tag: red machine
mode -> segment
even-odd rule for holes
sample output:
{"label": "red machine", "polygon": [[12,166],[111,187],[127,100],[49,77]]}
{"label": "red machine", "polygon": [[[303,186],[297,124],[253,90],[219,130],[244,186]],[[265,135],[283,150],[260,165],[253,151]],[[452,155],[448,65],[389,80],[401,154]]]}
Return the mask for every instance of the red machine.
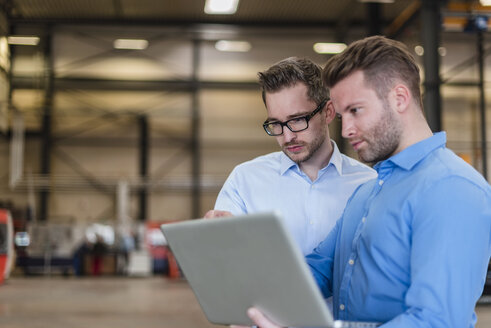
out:
{"label": "red machine", "polygon": [[0,283],[4,283],[2,282],[9,277],[10,272],[12,264],[13,254],[13,224],[10,212],[4,209],[0,209]]}

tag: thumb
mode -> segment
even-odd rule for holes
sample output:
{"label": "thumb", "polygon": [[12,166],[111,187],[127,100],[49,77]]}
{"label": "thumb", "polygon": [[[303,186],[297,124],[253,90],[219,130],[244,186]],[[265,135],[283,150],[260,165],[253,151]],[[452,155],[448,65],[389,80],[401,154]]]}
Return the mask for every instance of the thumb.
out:
{"label": "thumb", "polygon": [[265,328],[279,328],[281,327],[273,323],[267,318],[261,312],[255,308],[250,308],[247,313],[249,317],[253,320],[258,327]]}

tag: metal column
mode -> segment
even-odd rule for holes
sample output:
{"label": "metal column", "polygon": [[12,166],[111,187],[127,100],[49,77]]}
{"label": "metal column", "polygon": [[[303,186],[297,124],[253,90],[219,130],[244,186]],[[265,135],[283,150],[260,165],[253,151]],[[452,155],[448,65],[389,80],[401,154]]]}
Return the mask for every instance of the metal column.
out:
{"label": "metal column", "polygon": [[368,18],[367,16],[368,28],[368,36],[379,35],[381,34],[381,8],[380,3],[367,3],[367,10]]}
{"label": "metal column", "polygon": [[140,187],[139,196],[139,220],[143,222],[147,220],[147,212],[148,204],[147,199],[148,189],[147,185],[148,181],[149,145],[148,117],[142,114],[139,118],[139,131],[140,139],[139,150],[140,154],[139,167],[139,172],[142,183]]}
{"label": "metal column", "polygon": [[422,1],[421,20],[421,38],[423,42],[424,52],[424,57],[423,55],[425,77],[424,84],[424,107],[429,126],[433,132],[442,131],[440,83],[441,83],[439,74],[440,66],[440,60],[438,50],[440,42],[440,26],[441,22],[440,15],[440,0],[426,0]]}
{"label": "metal column", "polygon": [[[13,73],[13,69],[15,58],[15,47],[11,46],[9,46],[10,56],[10,68],[7,73],[8,81],[8,94],[7,98],[9,115],[13,107],[12,99],[13,93],[13,80],[14,78]],[[7,34],[11,35],[15,34],[15,30],[13,26],[9,24]],[[6,135],[7,138],[9,134],[7,130]]]}
{"label": "metal column", "polygon": [[[52,123],[53,101],[54,90],[53,87],[54,77],[52,51],[51,27],[48,27],[44,42],[44,83],[45,89],[42,119],[41,146],[41,174],[46,177],[49,177],[51,170],[51,161],[52,135]],[[46,186],[41,189],[40,196],[40,202],[39,219],[43,221],[47,220],[49,213],[49,194],[50,196],[49,186]]]}
{"label": "metal column", "polygon": [[192,188],[191,192],[192,202],[192,217],[197,218],[202,216],[201,212],[201,186],[200,171],[201,163],[200,142],[199,138],[200,132],[200,119],[199,96],[199,90],[198,75],[200,64],[200,48],[201,44],[199,40],[193,40],[193,55],[192,96],[191,142],[192,169]]}
{"label": "metal column", "polygon": [[479,73],[479,81],[480,103],[480,110],[481,144],[482,166],[482,173],[485,179],[488,179],[487,170],[487,144],[486,121],[486,109],[485,90],[484,81],[485,83],[484,74],[485,65],[484,60],[484,51],[483,47],[484,37],[482,30],[478,30],[477,35],[477,42]]}

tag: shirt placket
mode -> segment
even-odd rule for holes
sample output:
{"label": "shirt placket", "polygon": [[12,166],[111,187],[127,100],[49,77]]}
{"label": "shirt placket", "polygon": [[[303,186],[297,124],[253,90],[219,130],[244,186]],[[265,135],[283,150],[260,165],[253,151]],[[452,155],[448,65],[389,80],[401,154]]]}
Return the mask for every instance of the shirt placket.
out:
{"label": "shirt placket", "polygon": [[318,187],[317,183],[318,179],[315,181],[311,181],[309,177],[302,171],[297,167],[296,168],[295,173],[302,182],[301,186],[298,190],[299,194],[304,195],[308,195],[305,198],[303,208],[303,216],[306,220],[303,225],[302,233],[300,234],[302,239],[301,244],[302,251],[305,253],[308,247],[309,239],[313,235],[315,228],[315,215],[314,207],[310,206],[306,200],[312,198],[316,191],[315,189]]}
{"label": "shirt placket", "polygon": [[380,167],[378,171],[378,176],[377,181],[371,192],[368,200],[365,204],[363,215],[356,229],[351,247],[350,255],[346,264],[342,280],[340,286],[338,315],[339,319],[344,320],[348,320],[349,291],[349,285],[350,287],[354,267],[358,259],[358,246],[362,232],[365,226],[371,203],[379,193],[381,191],[382,187],[393,171],[393,167],[391,165],[386,167]]}

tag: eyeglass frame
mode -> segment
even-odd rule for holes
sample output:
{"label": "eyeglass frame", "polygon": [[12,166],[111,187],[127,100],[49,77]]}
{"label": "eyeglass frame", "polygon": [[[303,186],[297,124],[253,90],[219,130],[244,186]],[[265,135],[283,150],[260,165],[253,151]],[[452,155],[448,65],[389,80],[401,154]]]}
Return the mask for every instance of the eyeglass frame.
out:
{"label": "eyeglass frame", "polygon": [[[326,98],[309,114],[301,116],[295,117],[284,122],[278,121],[270,121],[266,120],[263,124],[263,128],[268,135],[271,136],[279,136],[283,134],[283,130],[285,126],[292,132],[300,132],[305,130],[308,129],[310,119],[323,109],[327,102],[328,102],[329,98]],[[293,131],[288,124],[289,122],[294,120],[298,120],[299,119],[305,119],[306,121],[306,127],[302,129]],[[280,134],[274,134],[270,133],[267,129],[267,126],[272,123],[279,124],[281,125],[282,131]]]}

